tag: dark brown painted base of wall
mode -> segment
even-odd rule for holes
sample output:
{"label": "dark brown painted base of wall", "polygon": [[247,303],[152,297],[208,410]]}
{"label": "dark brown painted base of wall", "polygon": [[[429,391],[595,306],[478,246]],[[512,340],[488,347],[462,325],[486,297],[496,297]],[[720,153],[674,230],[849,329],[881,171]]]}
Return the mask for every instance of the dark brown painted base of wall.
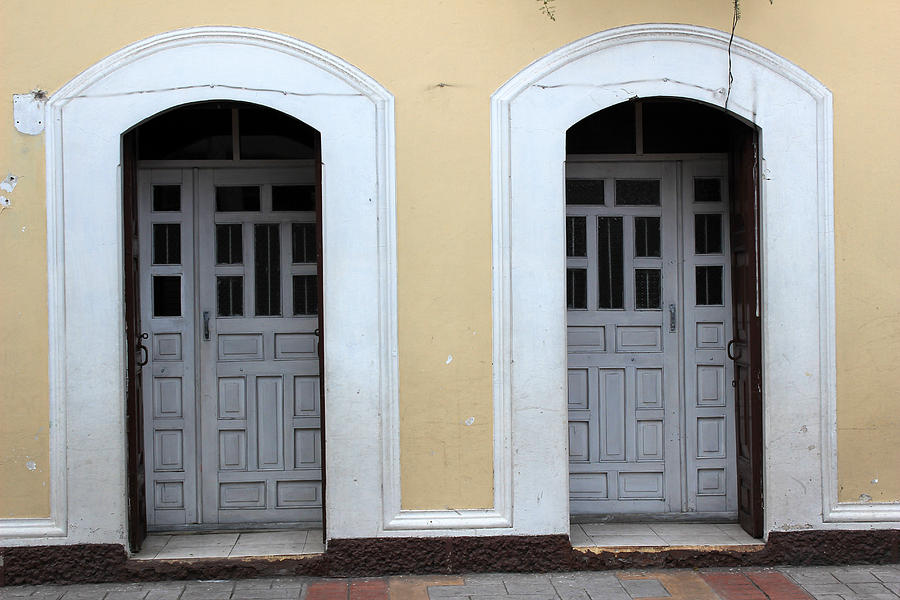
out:
{"label": "dark brown painted base of wall", "polygon": [[340,539],[331,541],[325,554],[296,558],[262,558],[159,560],[129,560],[122,546],[105,544],[0,548],[0,585],[192,579],[243,578],[292,575],[353,577],[404,574],[440,574],[478,572],[535,572],[640,568],[679,568],[839,564],[900,562],[900,530],[873,531],[804,531],[771,533],[767,544],[759,550],[717,548],[713,549],[677,549],[653,551],[592,551],[573,549],[565,535],[491,537]]}

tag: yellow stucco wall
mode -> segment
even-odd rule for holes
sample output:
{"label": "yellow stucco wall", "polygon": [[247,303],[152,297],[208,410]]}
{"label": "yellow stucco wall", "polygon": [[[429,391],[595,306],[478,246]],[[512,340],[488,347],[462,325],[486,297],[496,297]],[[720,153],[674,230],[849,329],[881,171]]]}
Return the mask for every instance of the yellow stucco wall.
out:
{"label": "yellow stucco wall", "polygon": [[[324,3],[278,0],[261,3],[229,0],[103,2],[99,0],[42,3],[6,0],[0,4],[0,141],[0,176],[12,171],[22,179],[10,198],[14,206],[0,215],[0,518],[48,515],[47,320],[43,138],[21,135],[13,129],[11,95],[39,88],[52,92],[78,73],[129,43],[167,30],[200,25],[241,25],[281,32],[316,45],[352,63],[376,79],[396,96],[402,492],[404,508],[487,507],[492,505],[489,95],[527,64],[566,43],[604,29],[640,22],[684,22],[727,30],[732,20],[729,0],[557,0],[557,22],[548,21],[531,0],[378,1],[340,0]],[[896,236],[900,121],[896,109],[900,88],[900,49],[895,41],[900,6],[892,0],[874,0],[865,5],[839,0],[746,0],[737,33],[795,62],[829,87],[835,98],[835,199],[837,251],[837,318],[840,499],[853,500],[866,493],[876,501],[900,501],[900,382],[893,362],[900,352],[900,236]]]}

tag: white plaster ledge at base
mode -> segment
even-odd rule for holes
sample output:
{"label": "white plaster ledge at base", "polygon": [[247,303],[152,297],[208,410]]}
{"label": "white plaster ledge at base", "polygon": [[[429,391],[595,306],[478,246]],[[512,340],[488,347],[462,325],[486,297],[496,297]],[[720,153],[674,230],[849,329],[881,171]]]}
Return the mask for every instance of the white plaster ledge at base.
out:
{"label": "white plaster ledge at base", "polygon": [[51,518],[24,518],[20,519],[0,519],[0,546],[32,545],[36,541],[46,537],[61,537],[66,535],[66,528],[59,525],[57,521]]}
{"label": "white plaster ledge at base", "polygon": [[[434,530],[429,532],[420,532],[427,535],[459,535],[463,533],[458,530],[465,529],[477,530],[483,528],[511,528],[511,523],[509,518],[497,511],[491,510],[401,510],[396,516],[385,524],[385,530],[391,531],[414,530]],[[500,534],[495,531],[490,534]],[[438,530],[449,530],[444,532]]]}
{"label": "white plaster ledge at base", "polygon": [[888,522],[884,527],[897,527],[893,523],[900,522],[900,502],[878,503],[837,503],[832,505],[830,509],[824,516],[824,521],[828,523],[853,522],[852,523],[877,525],[881,523]]}

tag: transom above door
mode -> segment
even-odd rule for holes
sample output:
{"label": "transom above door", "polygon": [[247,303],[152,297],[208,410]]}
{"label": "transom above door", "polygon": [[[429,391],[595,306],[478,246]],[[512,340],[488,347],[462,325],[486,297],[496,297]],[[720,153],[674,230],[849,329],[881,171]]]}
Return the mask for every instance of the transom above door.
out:
{"label": "transom above door", "polygon": [[322,501],[318,319],[316,200],[314,165],[287,169],[146,169],[139,172],[142,324],[148,335],[148,367],[144,369],[145,438],[148,442],[146,467],[148,526],[153,529],[233,523],[264,524],[320,522]]}
{"label": "transom above door", "polygon": [[732,518],[736,516],[732,368],[725,351],[731,332],[730,266],[726,159],[633,162],[571,161],[567,164],[566,215],[570,504],[571,514],[686,514]]}

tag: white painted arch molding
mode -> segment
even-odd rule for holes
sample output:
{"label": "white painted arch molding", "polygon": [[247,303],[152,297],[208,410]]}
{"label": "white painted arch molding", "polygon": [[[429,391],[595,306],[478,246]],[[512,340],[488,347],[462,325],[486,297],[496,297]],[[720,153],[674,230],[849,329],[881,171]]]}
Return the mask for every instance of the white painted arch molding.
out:
{"label": "white painted arch molding", "polygon": [[120,134],[159,112],[183,104],[208,100],[244,101],[270,107],[300,119],[322,133],[323,195],[326,379],[329,408],[327,460],[329,491],[326,508],[330,537],[374,536],[381,530],[382,480],[371,473],[381,473],[384,459],[382,432],[397,413],[397,344],[394,121],[393,95],[358,69],[324,50],[283,35],[239,27],[202,27],[163,33],[130,45],[82,72],[48,99],[46,136],[49,299],[49,356],[51,428],[51,519],[0,523],[3,544],[125,542],[127,510],[124,413],[125,367],[120,158]]}
{"label": "white painted arch molding", "polygon": [[568,494],[565,313],[564,196],[565,133],[569,127],[587,115],[635,97],[673,97],[705,102],[726,109],[760,129],[763,176],[761,193],[763,329],[766,530],[840,527],[836,483],[832,102],[830,90],[796,65],[749,41],[735,37],[731,46],[733,85],[728,94],[729,35],[720,31],[687,25],[647,24],[616,28],[578,40],[539,59],[502,86],[492,95],[493,257],[493,349],[495,414],[507,415],[498,431],[505,431],[511,452],[505,453],[514,503],[512,515],[516,533],[558,533],[568,531]]}

